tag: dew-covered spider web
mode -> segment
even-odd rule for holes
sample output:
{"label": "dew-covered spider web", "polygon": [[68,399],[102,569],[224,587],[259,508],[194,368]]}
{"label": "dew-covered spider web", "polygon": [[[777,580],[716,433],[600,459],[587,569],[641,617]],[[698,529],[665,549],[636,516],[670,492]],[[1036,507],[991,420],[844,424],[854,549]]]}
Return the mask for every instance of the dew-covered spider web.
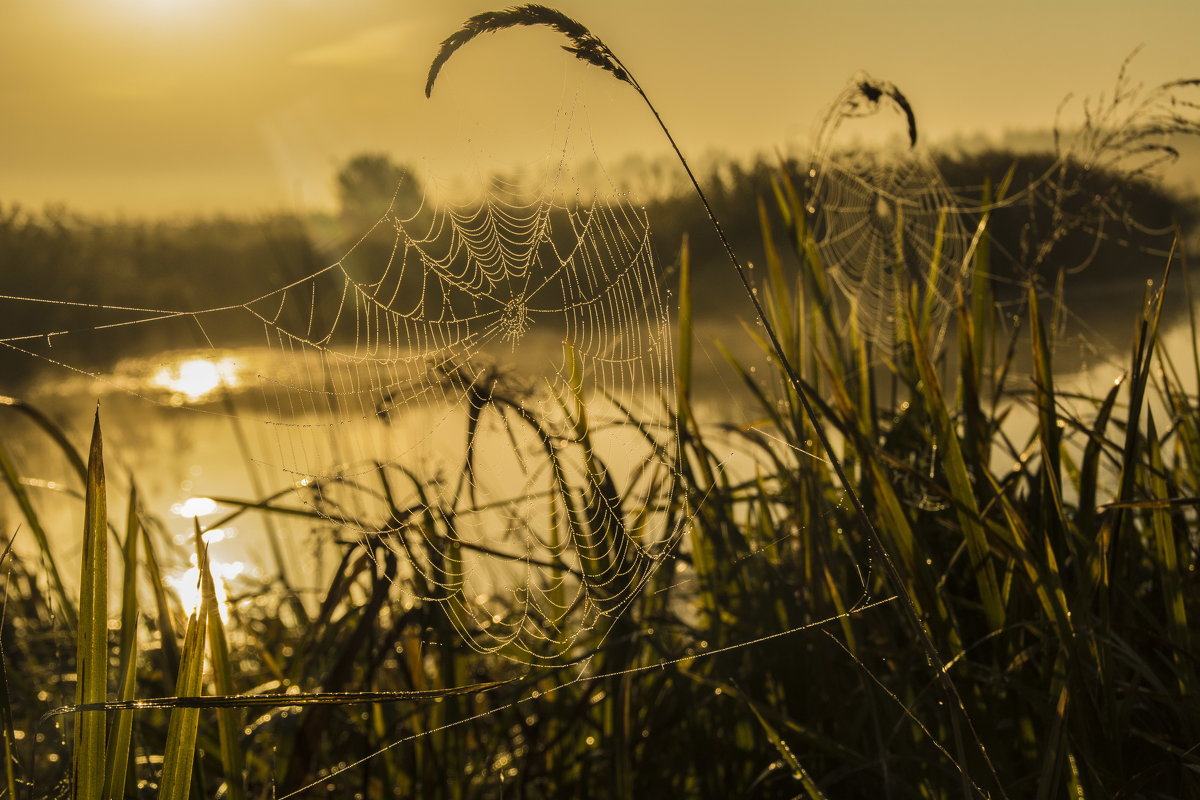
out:
{"label": "dew-covered spider web", "polygon": [[[667,402],[674,397],[671,328],[646,214],[608,187],[583,188],[571,176],[564,153],[540,179],[488,179],[461,201],[462,190],[426,177],[419,192],[398,191],[391,207],[341,258],[260,295],[203,310],[149,309],[74,302],[81,325],[64,331],[7,333],[1,343],[84,375],[115,381],[88,354],[105,353],[105,341],[201,339],[197,360],[238,392],[226,407],[201,406],[203,414],[235,414],[239,425],[256,429],[265,445],[252,455],[273,486],[283,485],[344,538],[357,538],[417,600],[436,602],[471,647],[527,662],[558,659],[581,634],[618,617],[659,561],[677,543],[682,519],[671,476],[678,444]],[[171,402],[138,389],[151,402]]]}
{"label": "dew-covered spider web", "polygon": [[[959,295],[970,297],[974,253],[990,217],[1000,214],[1021,217],[1022,234],[1010,241],[989,241],[994,255],[1005,260],[1010,281],[1045,286],[1059,269],[1071,274],[1083,271],[1103,247],[1129,247],[1130,241],[1155,236],[1170,241],[1172,227],[1147,225],[1126,190],[1154,177],[1160,168],[1179,159],[1178,140],[1196,135],[1194,81],[1174,81],[1149,89],[1133,81],[1128,68],[1135,53],[1123,64],[1112,92],[1082,102],[1082,120],[1056,120],[1052,158],[1017,170],[1021,157],[1012,153],[990,178],[992,192],[1010,167],[1019,174],[1018,184],[1000,200],[983,196],[984,186],[949,185],[932,151],[918,135],[918,115],[898,87],[859,72],[834,100],[817,128],[806,177],[808,224],[822,268],[852,306],[847,325],[886,358],[907,340],[907,315],[929,326],[928,348],[940,349]],[[1139,246],[1141,253],[1166,259],[1168,248]],[[1088,177],[1106,175],[1105,189],[1100,192]]]}
{"label": "dew-covered spider web", "polygon": [[[927,148],[918,142],[915,116],[903,95],[893,86],[861,74],[855,77],[832,104],[818,131],[807,175],[809,225],[823,270],[853,305],[850,325],[883,356],[891,355],[905,338],[905,304],[915,297],[920,304],[913,311],[927,314],[935,334],[934,348],[941,345],[957,291],[969,292],[970,256],[977,228],[946,183]],[[863,122],[886,113],[891,125],[891,143],[875,147],[863,146]]]}

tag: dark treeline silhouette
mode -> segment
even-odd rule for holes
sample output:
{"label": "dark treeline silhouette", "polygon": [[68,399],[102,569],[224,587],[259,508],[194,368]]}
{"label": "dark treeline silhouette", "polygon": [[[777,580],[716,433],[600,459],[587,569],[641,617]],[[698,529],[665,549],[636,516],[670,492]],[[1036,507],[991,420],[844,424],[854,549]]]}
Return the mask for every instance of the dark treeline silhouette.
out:
{"label": "dark treeline silhouette", "polygon": [[[16,350],[14,346],[72,366],[83,362],[88,368],[103,369],[123,357],[148,356],[164,350],[206,346],[204,334],[194,323],[106,327],[101,335],[90,335],[89,329],[158,316],[155,312],[189,311],[242,303],[309,272],[326,262],[313,222],[286,214],[250,219],[224,217],[166,222],[91,219],[59,207],[35,213],[10,205],[0,210],[0,296],[0,338],[15,340],[0,353],[0,371],[10,384],[35,374],[41,361]],[[222,338],[249,342],[262,340],[262,329],[251,317],[228,315],[216,324],[242,327],[220,331]],[[102,310],[73,304],[98,304],[147,310]]]}
{"label": "dark treeline silhouette", "polygon": [[981,197],[983,179],[998,183],[1011,167],[1014,176],[1005,198],[1012,201],[992,210],[989,223],[999,293],[1011,288],[1021,289],[1030,276],[1044,284],[1052,284],[1061,270],[1070,282],[1111,287],[1161,277],[1176,230],[1186,237],[1193,234],[1200,215],[1196,198],[1188,198],[1143,178],[1131,179],[1110,171],[1085,168],[1073,161],[1059,161],[1050,153],[1015,153],[1004,150],[991,150],[971,155],[939,158],[939,166],[946,180],[968,199]]}
{"label": "dark treeline silhouette", "polygon": [[[35,212],[14,205],[0,206],[0,296],[58,301],[0,300],[0,338],[41,336],[12,342],[17,346],[70,365],[81,359],[93,369],[105,369],[120,358],[206,345],[204,334],[194,323],[106,328],[102,337],[87,333],[96,326],[154,316],[153,311],[99,311],[68,303],[93,303],[163,311],[192,311],[244,303],[343,258],[351,274],[369,282],[388,261],[395,239],[395,227],[385,224],[359,242],[394,202],[401,213],[421,206],[422,186],[402,167],[383,154],[364,154],[349,160],[336,177],[340,208],[336,216],[284,214],[258,218],[218,217],[178,221],[104,220],[74,214],[62,206]],[[1048,287],[1063,270],[1070,286],[1131,287],[1162,275],[1174,225],[1188,233],[1199,218],[1196,202],[1149,182],[1055,161],[1051,153],[1023,154],[995,150],[938,158],[939,167],[965,208],[980,202],[985,179],[995,184],[1016,164],[1008,196],[1017,200],[991,213],[994,280],[1000,296],[1013,295],[1032,277]],[[682,183],[672,184],[669,169],[638,159],[616,175],[618,183],[636,197],[642,189],[657,258],[670,274],[685,234],[691,238],[696,313],[746,315],[748,310],[728,303],[740,295],[702,209]],[[764,249],[758,198],[770,198],[779,163],[713,162],[706,177],[715,210],[745,261],[761,263]],[[222,345],[262,343],[263,324],[247,313],[217,320]],[[10,347],[2,347],[0,369],[11,385],[35,373],[40,361]],[[798,190],[804,192],[805,163],[786,163]],[[775,238],[786,236],[781,219],[768,216]],[[46,338],[45,333],[80,332]]]}

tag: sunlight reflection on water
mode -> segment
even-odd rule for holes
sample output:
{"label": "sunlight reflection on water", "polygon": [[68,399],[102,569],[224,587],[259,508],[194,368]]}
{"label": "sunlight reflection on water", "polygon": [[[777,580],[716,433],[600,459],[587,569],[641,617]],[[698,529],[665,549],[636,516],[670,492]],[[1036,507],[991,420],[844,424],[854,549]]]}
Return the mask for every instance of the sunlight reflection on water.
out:
{"label": "sunlight reflection on water", "polygon": [[232,389],[239,385],[238,365],[235,359],[228,357],[213,360],[194,357],[190,357],[172,364],[163,365],[154,375],[151,380],[151,385],[170,390],[173,394],[170,401],[172,405],[182,405],[184,401],[195,402],[206,397],[223,385]]}
{"label": "sunlight reflection on water", "polygon": [[[85,442],[97,396],[101,401],[107,463],[112,465],[110,503],[118,504],[124,477],[133,476],[149,514],[163,514],[163,529],[179,547],[164,556],[175,587],[186,598],[195,595],[196,577],[186,560],[193,547],[193,518],[211,518],[237,509],[219,498],[260,499],[250,475],[257,475],[264,495],[295,486],[294,505],[309,511],[318,499],[304,471],[280,469],[292,465],[289,434],[304,434],[298,454],[312,456],[312,467],[366,486],[375,486],[380,462],[410,467],[434,491],[452,492],[458,473],[467,415],[452,404],[427,403],[383,416],[366,403],[360,415],[328,419],[319,408],[307,408],[291,428],[272,424],[262,405],[264,377],[277,373],[279,354],[265,347],[232,350],[190,351],[122,361],[105,375],[49,374],[30,401],[67,426],[73,440]],[[694,411],[703,420],[754,426],[758,421],[754,406],[711,345],[714,333],[697,334],[693,373]],[[264,527],[279,518],[251,513],[204,534],[215,569],[227,580],[275,571]],[[1106,347],[1091,337],[1087,361],[1072,359],[1066,340],[1055,354],[1056,390],[1101,397],[1128,366],[1128,333]],[[74,485],[37,432],[17,422],[3,430],[41,499],[59,497]],[[284,565],[302,588],[317,580],[336,553],[308,532],[327,527],[298,517],[283,548]],[[507,500],[506,492],[542,488],[518,482],[522,466],[499,453],[481,452],[475,468],[491,482],[480,499]],[[80,510],[76,503],[44,502],[46,527],[68,535],[54,538],[72,560]],[[715,431],[712,443],[720,448],[725,473],[731,481],[756,474],[752,455],[733,436],[723,443]],[[1191,363],[1191,331],[1179,315],[1163,328],[1162,347],[1180,364]],[[1013,442],[1027,442],[1035,420],[1026,393],[1017,393],[1005,431]],[[633,444],[611,427],[597,436],[614,469],[628,471]],[[737,331],[712,325],[742,363],[754,365],[754,346],[739,347]],[[497,519],[482,514],[477,520],[461,519],[461,535],[481,541]],[[491,412],[481,419],[482,432],[502,442],[510,442],[511,431]],[[536,497],[503,504],[505,513],[535,519],[540,512]],[[1022,388],[1029,366],[1017,363],[1009,385]],[[1184,391],[1196,392],[1194,371],[1183,369]],[[303,374],[320,366],[292,358],[293,371]],[[382,524],[368,510],[356,512],[357,518]],[[1077,413],[1086,418],[1091,411],[1082,400]],[[1129,327],[1106,326],[1115,335]],[[0,506],[9,521],[16,516]],[[491,590],[486,579],[476,587]]]}

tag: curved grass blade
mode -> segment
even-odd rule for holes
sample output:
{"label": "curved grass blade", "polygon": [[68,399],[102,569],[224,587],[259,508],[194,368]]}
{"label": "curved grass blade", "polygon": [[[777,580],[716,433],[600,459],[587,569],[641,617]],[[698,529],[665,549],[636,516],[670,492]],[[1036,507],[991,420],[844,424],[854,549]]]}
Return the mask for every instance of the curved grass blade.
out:
{"label": "curved grass blade", "polygon": [[170,692],[175,685],[179,669],[180,658],[178,641],[175,626],[171,615],[170,604],[165,583],[155,555],[149,531],[146,527],[141,526],[142,539],[145,546],[145,566],[155,599],[156,623],[159,633],[160,645],[163,656],[164,691]]}
{"label": "curved grass blade", "polygon": [[60,426],[56,424],[40,410],[19,399],[7,396],[0,396],[0,406],[6,406],[26,416],[53,439],[82,480],[86,483],[87,477],[87,466],[77,450],[70,442]]}
{"label": "curved grass blade", "polygon": [[77,612],[74,604],[68,596],[51,549],[47,533],[42,526],[38,515],[5,447],[0,442],[0,469],[38,545],[53,592],[58,601],[69,631],[75,631],[77,627]]}

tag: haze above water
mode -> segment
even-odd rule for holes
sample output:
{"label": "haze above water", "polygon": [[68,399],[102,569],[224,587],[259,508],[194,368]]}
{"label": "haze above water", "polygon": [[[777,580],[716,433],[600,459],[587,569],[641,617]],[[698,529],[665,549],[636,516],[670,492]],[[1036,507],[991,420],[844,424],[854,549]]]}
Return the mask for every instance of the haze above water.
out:
{"label": "haze above water", "polygon": [[[334,205],[331,172],[353,154],[376,151],[444,176],[472,168],[490,172],[545,161],[567,116],[582,118],[602,160],[611,166],[633,153],[652,157],[668,149],[636,95],[610,77],[563,54],[552,31],[527,29],[481,39],[455,57],[430,101],[422,96],[426,70],[438,44],[470,15],[506,5],[469,0],[423,4],[357,0],[332,4],[299,0],[46,0],[35,3],[7,3],[0,16],[0,172],[0,203],[39,207],[50,201],[90,213],[140,215],[327,209]],[[1047,132],[1064,97],[1074,94],[1061,119],[1068,129],[1082,118],[1082,99],[1111,91],[1120,64],[1138,46],[1133,75],[1148,85],[1200,74],[1193,33],[1200,29],[1200,5],[1189,0],[1013,2],[1003,7],[938,0],[903,5],[879,0],[816,4],[763,0],[737,3],[685,0],[591,2],[569,0],[555,5],[590,27],[633,69],[690,157],[718,151],[737,157],[792,149],[802,153],[833,98],[859,69],[899,86],[914,105],[925,143],[981,138],[993,144],[1025,131]],[[1199,159],[1184,170],[1195,181]]]}

